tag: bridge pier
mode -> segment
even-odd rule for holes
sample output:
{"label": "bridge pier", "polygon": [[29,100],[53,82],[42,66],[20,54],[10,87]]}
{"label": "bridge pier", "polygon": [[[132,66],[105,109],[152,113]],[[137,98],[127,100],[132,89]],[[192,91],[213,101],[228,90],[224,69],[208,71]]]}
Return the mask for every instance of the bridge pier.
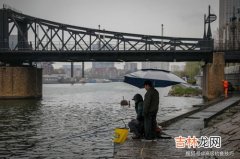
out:
{"label": "bridge pier", "polygon": [[32,66],[21,66],[13,67],[3,66],[5,67],[0,67],[0,99],[11,99],[32,98],[41,98],[42,96],[42,69],[37,68]]}
{"label": "bridge pier", "polygon": [[216,98],[222,95],[223,93],[223,86],[222,81],[225,77],[224,76],[224,70],[225,64],[224,53],[222,52],[217,52],[213,53],[213,61],[212,63],[208,63],[203,66],[203,97],[208,100],[211,100]]}
{"label": "bridge pier", "polygon": [[0,50],[8,50],[9,48],[9,36],[8,34],[9,30],[8,19],[8,15],[6,11],[4,10],[6,9],[1,9],[0,12]]}

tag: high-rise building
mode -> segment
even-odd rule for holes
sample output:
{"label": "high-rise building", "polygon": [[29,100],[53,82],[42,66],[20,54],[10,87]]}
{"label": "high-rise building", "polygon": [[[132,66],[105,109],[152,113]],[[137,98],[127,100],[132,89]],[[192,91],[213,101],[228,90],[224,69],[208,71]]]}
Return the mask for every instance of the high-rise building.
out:
{"label": "high-rise building", "polygon": [[169,62],[142,62],[142,69],[156,69],[169,70]]}
{"label": "high-rise building", "polygon": [[240,47],[240,0],[220,0],[219,7],[219,38],[218,47],[221,49],[236,49]]}
{"label": "high-rise building", "polygon": [[[82,65],[74,65],[73,68],[73,73],[74,77],[81,77],[82,75]],[[64,70],[64,71],[67,76],[67,77],[71,77],[71,65],[64,65],[62,66]]]}
{"label": "high-rise building", "polygon": [[[92,68],[95,69],[101,68],[99,69],[106,68],[113,68],[114,66],[114,62],[92,62]],[[101,47],[101,43],[95,43],[97,44],[93,44],[91,49],[94,50],[99,50],[97,49],[101,48],[101,50],[107,50],[106,46],[102,48]]]}

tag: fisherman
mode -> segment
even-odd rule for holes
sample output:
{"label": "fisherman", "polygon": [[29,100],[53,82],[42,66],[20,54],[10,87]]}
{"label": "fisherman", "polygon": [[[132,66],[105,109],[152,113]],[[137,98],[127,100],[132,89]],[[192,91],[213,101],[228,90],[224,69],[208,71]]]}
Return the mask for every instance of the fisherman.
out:
{"label": "fisherman", "polygon": [[146,80],[144,83],[144,87],[146,90],[147,91],[144,98],[143,111],[144,109],[144,129],[145,139],[148,140],[153,140],[156,138],[156,134],[157,135],[155,130],[156,130],[157,123],[156,118],[159,107],[159,92],[154,88],[152,83],[150,80]]}
{"label": "fisherman", "polygon": [[144,125],[143,108],[143,98],[140,94],[136,94],[136,96],[135,94],[132,100],[134,100],[135,104],[135,110],[137,115],[136,119],[132,119],[128,124],[129,128],[130,128],[130,132],[133,132],[134,134],[133,139],[139,139],[143,137],[144,131]]}

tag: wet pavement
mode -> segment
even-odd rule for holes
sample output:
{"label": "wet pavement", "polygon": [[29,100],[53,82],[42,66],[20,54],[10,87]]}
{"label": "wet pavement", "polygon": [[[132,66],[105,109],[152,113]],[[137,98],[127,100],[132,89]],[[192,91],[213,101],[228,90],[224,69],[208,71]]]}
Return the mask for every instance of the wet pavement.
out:
{"label": "wet pavement", "polygon": [[[221,136],[222,144],[221,142],[222,146],[219,150],[225,153],[231,153],[231,155],[227,158],[234,158],[239,159],[240,157],[240,104],[239,104],[230,110],[225,112],[220,116],[216,119],[216,123],[212,123],[212,126],[205,128],[201,131],[201,135],[204,136],[212,136],[217,135]],[[220,117],[222,121],[218,122],[220,119]]]}
{"label": "wet pavement", "polygon": [[[186,158],[214,158],[211,152],[218,153],[225,153],[223,157],[216,157],[219,158],[232,158],[239,159],[240,157],[238,153],[240,140],[239,139],[239,133],[237,123],[239,126],[239,114],[237,114],[231,119],[226,119],[229,121],[225,121],[225,125],[220,124],[214,127],[219,127],[219,125],[223,125],[218,130],[212,131],[211,128],[204,128],[204,118],[208,118],[217,112],[222,110],[224,107],[228,107],[234,103],[239,102],[240,97],[234,97],[223,101],[190,116],[182,119],[176,122],[165,128],[164,127],[164,132],[173,137],[173,139],[159,139],[156,141],[151,142],[147,142],[139,140],[138,141],[130,139],[126,141],[123,145],[118,145],[118,150],[115,156],[116,159],[123,158],[130,158],[159,159]],[[209,135],[214,136],[223,135],[223,145],[222,149],[212,148],[211,150],[203,148],[176,148],[176,143],[174,138],[179,136],[186,137],[190,136],[191,137],[195,136],[198,138],[203,135]],[[228,132],[228,136],[219,133],[217,132],[230,127],[231,124],[231,130],[232,131]],[[229,143],[229,136],[231,136],[233,142]],[[231,148],[234,146],[238,147],[235,149]],[[238,151],[232,155],[233,151]],[[229,120],[232,120],[230,125]],[[225,147],[226,144],[229,147]]]}

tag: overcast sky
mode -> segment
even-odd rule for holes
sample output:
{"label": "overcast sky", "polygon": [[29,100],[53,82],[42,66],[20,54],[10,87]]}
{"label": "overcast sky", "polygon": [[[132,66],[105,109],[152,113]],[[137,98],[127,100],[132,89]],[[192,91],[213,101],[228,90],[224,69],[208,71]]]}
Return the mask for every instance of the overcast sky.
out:
{"label": "overcast sky", "polygon": [[[192,37],[201,38],[203,35],[203,15],[208,12],[208,5],[211,5],[211,12],[218,16],[219,12],[219,0],[0,0],[0,5],[7,4],[21,11],[22,13],[37,17],[67,24],[92,28],[98,28],[99,23],[104,30],[142,34],[161,35],[161,24],[164,24],[164,36],[187,37]],[[218,26],[218,21],[215,21],[212,26],[213,34]]]}
{"label": "overcast sky", "polygon": [[[202,37],[203,33],[203,19],[204,13],[207,13],[209,3],[212,7],[212,12],[218,15],[219,11],[219,0],[1,0],[1,7],[4,2],[5,3],[21,11],[25,14],[27,14],[41,18],[74,25],[93,28],[97,28],[100,23],[102,28],[108,30],[142,34],[161,35],[161,24],[164,24],[164,35],[168,36],[189,37]],[[216,21],[213,25],[213,30],[217,28],[218,23]]]}

